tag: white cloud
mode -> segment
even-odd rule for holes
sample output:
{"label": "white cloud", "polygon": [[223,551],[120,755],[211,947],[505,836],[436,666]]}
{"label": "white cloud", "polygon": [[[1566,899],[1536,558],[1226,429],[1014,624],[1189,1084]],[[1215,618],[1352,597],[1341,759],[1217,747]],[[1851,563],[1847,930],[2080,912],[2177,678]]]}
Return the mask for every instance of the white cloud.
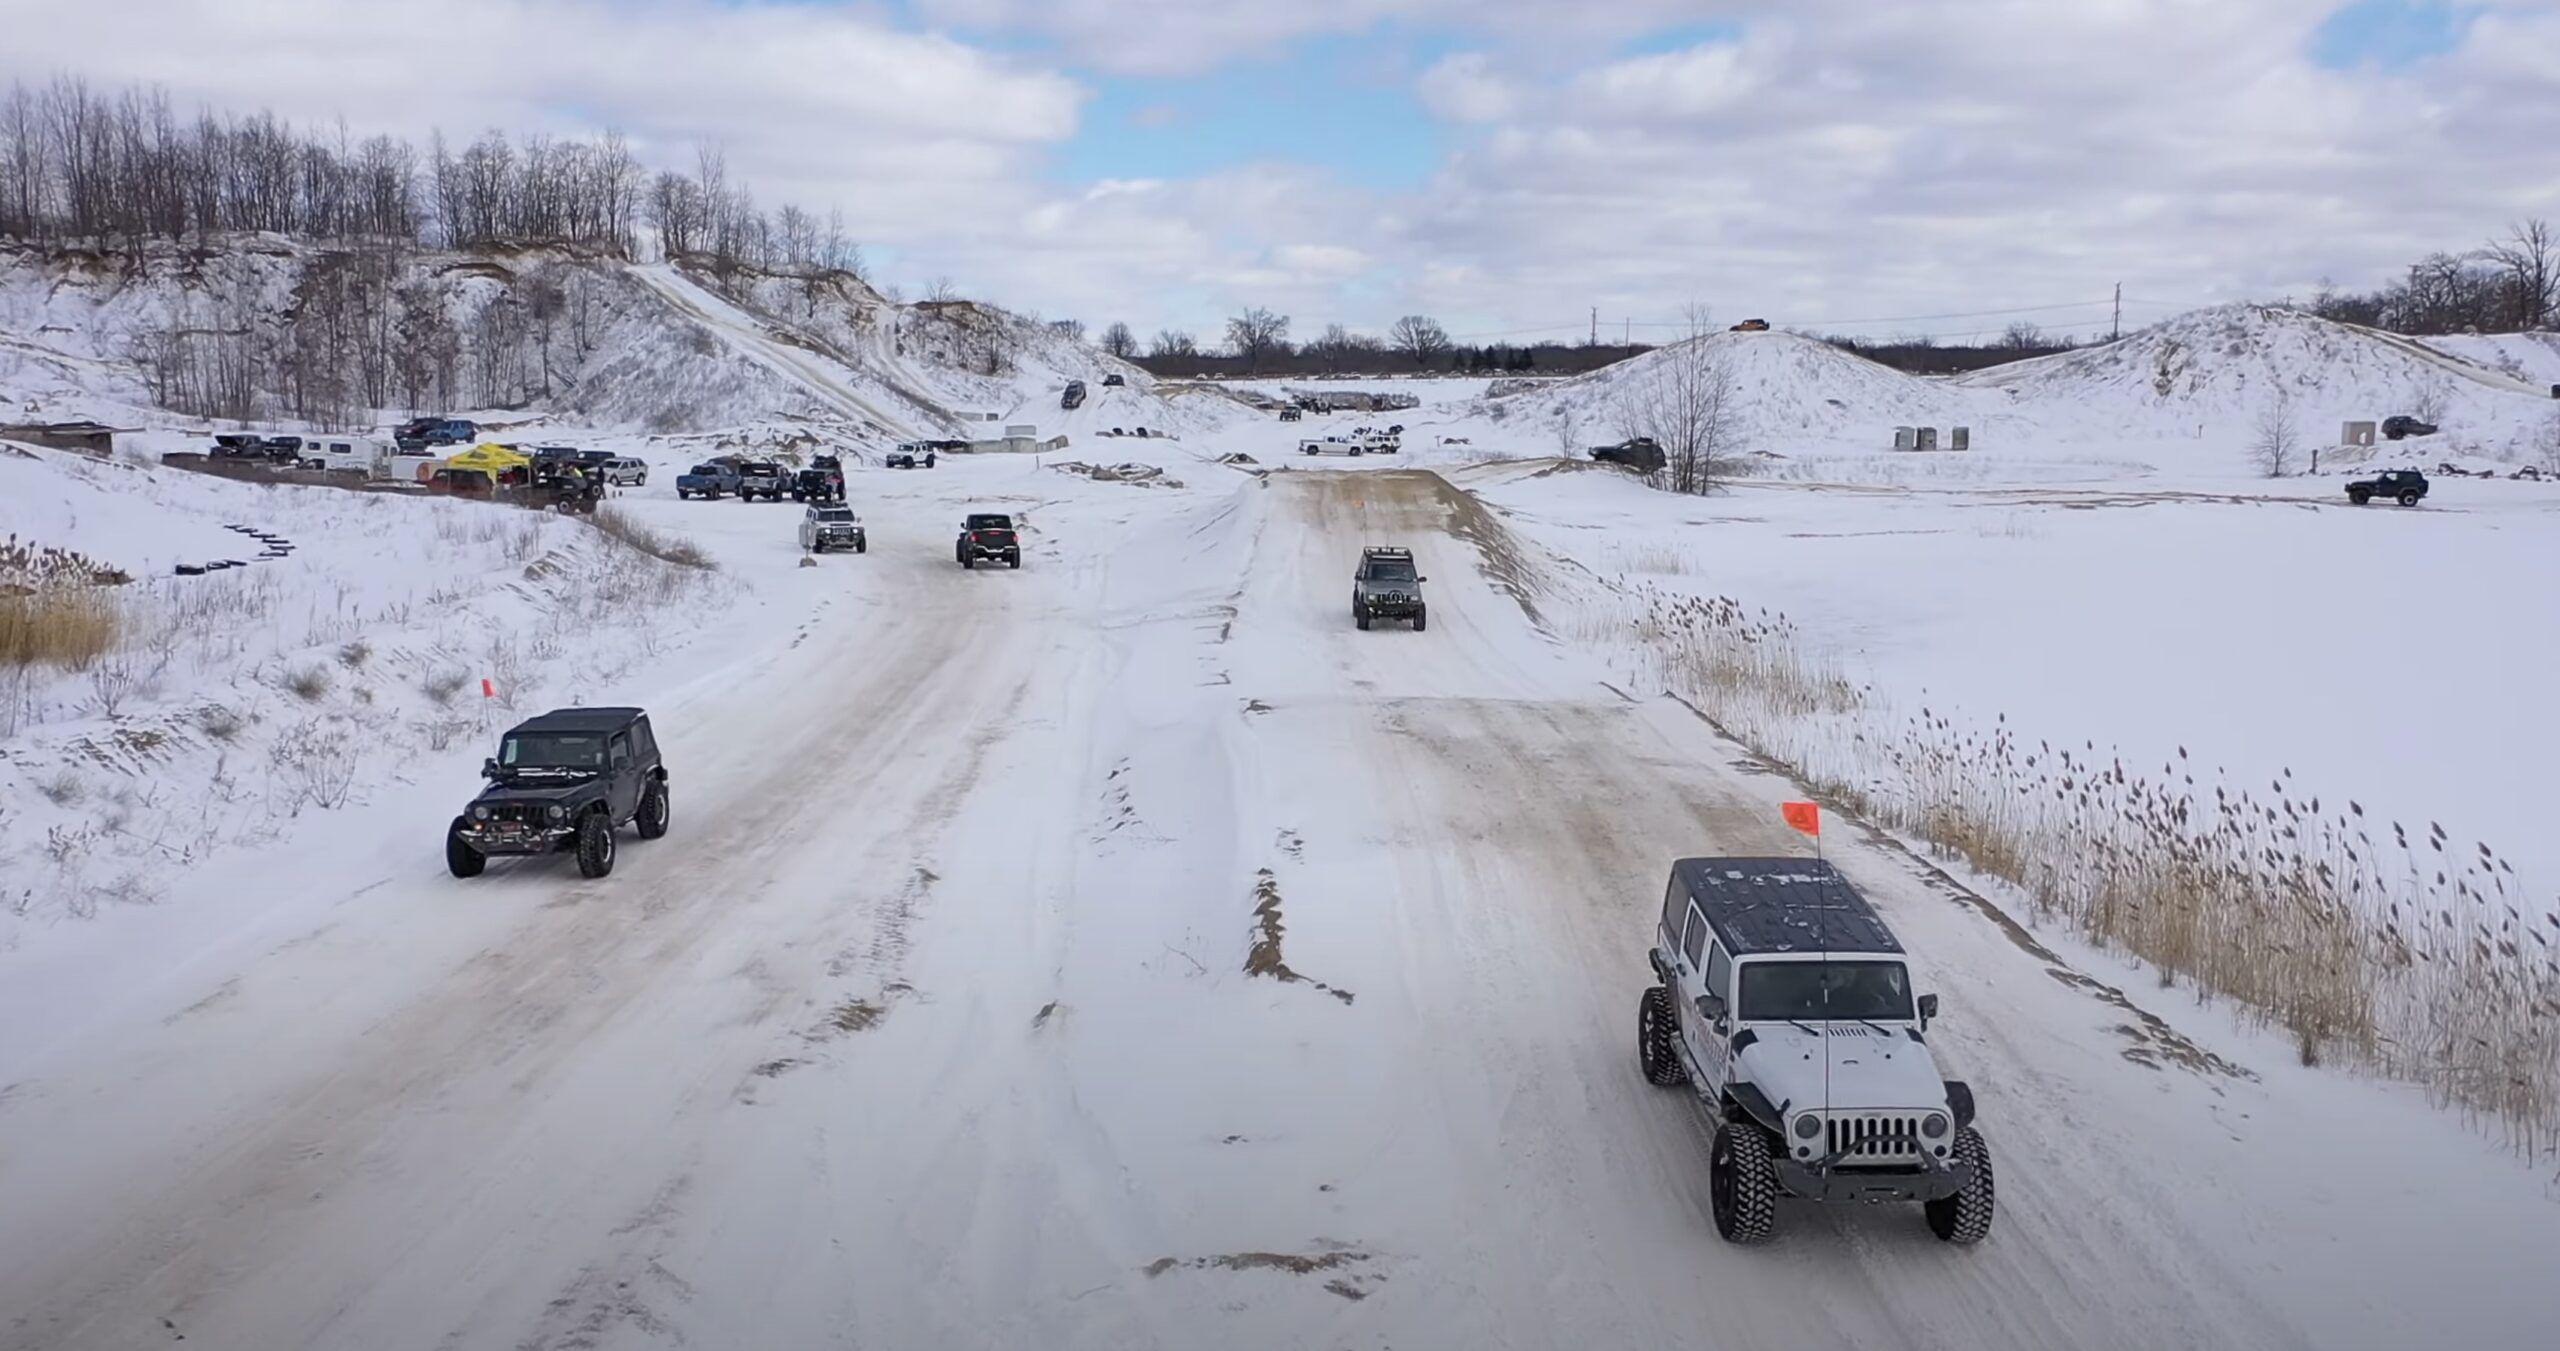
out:
{"label": "white cloud", "polygon": [[1474,123],[1493,122],[1511,116],[1519,101],[1509,82],[1494,72],[1491,58],[1481,51],[1449,55],[1423,72],[1416,82],[1416,93],[1424,107],[1443,120]]}

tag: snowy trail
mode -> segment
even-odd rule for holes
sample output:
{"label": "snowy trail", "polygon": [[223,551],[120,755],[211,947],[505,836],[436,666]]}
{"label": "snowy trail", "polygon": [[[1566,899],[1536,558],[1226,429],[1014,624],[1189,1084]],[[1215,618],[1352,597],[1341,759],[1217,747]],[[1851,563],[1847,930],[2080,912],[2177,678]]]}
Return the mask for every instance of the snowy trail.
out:
{"label": "snowy trail", "polygon": [[[1629,701],[1559,638],[1574,583],[1471,495],[1419,471],[1275,473],[1236,490],[1052,502],[979,464],[878,485],[877,588],[831,602],[777,647],[655,708],[675,774],[677,827],[592,884],[553,864],[452,885],[403,820],[365,918],[253,960],[201,1006],[126,1029],[0,1108],[0,1351],[194,1345],[329,1348],[1632,1346],[2399,1348],[2445,1333],[2522,1343],[2560,1317],[2560,1292],[2535,1278],[2553,1217],[2513,1164],[2414,1098],[2188,1040],[2183,1000],[2061,956],[1891,845],[1836,831],[1830,854],[1888,915],[1948,1008],[1931,1041],[1978,1093],[2001,1177],[1999,1230],[1978,1250],[1941,1247],[1910,1211],[1787,1207],[1770,1249],[1725,1247],[1708,1221],[1702,1113],[1636,1074],[1631,1040],[1647,925],[1671,856],[1794,850],[1773,805],[1797,792],[1674,703]],[[960,572],[936,540],[893,523],[960,490],[1028,515],[1033,553],[1023,572]],[[1348,568],[1366,543],[1413,546],[1429,580],[1429,632],[1351,627]]]}
{"label": "snowy trail", "polygon": [[[890,415],[844,381],[844,366],[772,337],[765,324],[691,281],[668,264],[634,266],[629,272],[679,311],[705,324],[749,358],[804,387],[848,417],[871,422],[900,436],[914,436],[918,429],[906,417]],[[948,410],[926,407],[927,414],[948,421]]]}

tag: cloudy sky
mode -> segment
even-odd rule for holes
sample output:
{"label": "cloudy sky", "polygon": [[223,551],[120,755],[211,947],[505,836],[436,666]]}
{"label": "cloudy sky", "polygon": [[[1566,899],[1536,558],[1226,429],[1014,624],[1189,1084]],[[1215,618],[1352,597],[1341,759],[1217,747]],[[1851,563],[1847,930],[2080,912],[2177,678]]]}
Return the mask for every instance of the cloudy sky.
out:
{"label": "cloudy sky", "polygon": [[1968,334],[2024,318],[2070,333],[2105,327],[2105,299],[2123,282],[2128,326],[2200,302],[2377,283],[2420,252],[2472,245],[2519,216],[2560,212],[2560,0],[825,0],[0,0],[0,78],[154,82],[182,101],[418,134],[622,129],[652,161],[687,164],[697,142],[717,142],[764,203],[842,208],[887,282],[950,276],[964,291],[1046,315],[1215,332],[1220,316],[1254,303],[1294,316],[1300,337],[1333,319],[1376,330],[1404,312],[1434,313],[1460,336],[1573,337],[1589,325],[1668,325],[1692,299],[1717,313],[1843,332]]}

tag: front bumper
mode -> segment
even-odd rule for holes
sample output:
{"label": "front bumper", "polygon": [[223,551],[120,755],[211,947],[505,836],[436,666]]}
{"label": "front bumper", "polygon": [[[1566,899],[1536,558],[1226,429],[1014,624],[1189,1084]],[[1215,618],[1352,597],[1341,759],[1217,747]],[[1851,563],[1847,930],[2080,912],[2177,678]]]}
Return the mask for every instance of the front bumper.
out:
{"label": "front bumper", "polygon": [[1926,1160],[1922,1164],[1890,1168],[1825,1167],[1782,1157],[1774,1162],[1780,1186],[1792,1196],[1818,1201],[1927,1202],[1956,1195],[1973,1181],[1973,1169],[1968,1163]]}
{"label": "front bumper", "polygon": [[815,537],[814,547],[821,549],[844,547],[862,547],[866,542],[865,534],[858,531],[839,531],[821,534]]}
{"label": "front bumper", "polygon": [[469,824],[459,832],[460,838],[474,850],[484,855],[528,855],[555,852],[566,847],[574,839],[575,831],[568,826],[538,825],[514,826],[500,821]]}
{"label": "front bumper", "polygon": [[1358,602],[1360,608],[1372,617],[1409,617],[1425,608],[1422,599],[1416,595],[1391,598],[1364,595]]}

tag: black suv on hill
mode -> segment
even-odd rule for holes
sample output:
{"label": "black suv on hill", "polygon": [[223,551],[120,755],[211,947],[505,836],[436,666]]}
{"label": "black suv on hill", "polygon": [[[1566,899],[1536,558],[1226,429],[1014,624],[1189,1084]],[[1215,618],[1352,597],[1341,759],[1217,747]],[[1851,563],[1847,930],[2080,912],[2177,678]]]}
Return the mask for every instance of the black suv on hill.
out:
{"label": "black suv on hill", "polygon": [[955,546],[956,561],[965,568],[973,569],[979,561],[1000,562],[1016,570],[1022,566],[1020,544],[1011,517],[1003,514],[973,513],[966,516]]}
{"label": "black suv on hill", "polygon": [[1406,548],[1366,547],[1355,575],[1351,606],[1357,628],[1369,630],[1375,618],[1406,619],[1416,632],[1425,630],[1427,623],[1427,610],[1420,586],[1427,579],[1418,574],[1413,554]]}
{"label": "black suv on hill", "polygon": [[670,821],[667,775],[645,711],[635,707],[557,709],[522,723],[504,734],[498,755],[483,764],[488,785],[450,825],[445,849],[449,869],[458,879],[479,876],[490,856],[575,851],[582,876],[598,879],[610,873],[615,859],[615,827],[629,822],[645,840],[664,836]]}

